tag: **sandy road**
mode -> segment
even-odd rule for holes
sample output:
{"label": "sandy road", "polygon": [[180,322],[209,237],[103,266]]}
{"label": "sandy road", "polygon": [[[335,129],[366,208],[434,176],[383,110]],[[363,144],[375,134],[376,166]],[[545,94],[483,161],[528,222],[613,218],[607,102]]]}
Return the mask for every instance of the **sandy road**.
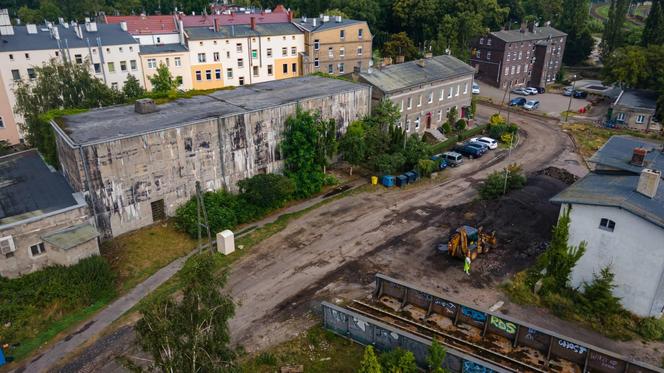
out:
{"label": "sandy road", "polygon": [[[290,223],[286,229],[265,241],[253,252],[234,265],[230,275],[228,287],[239,305],[231,325],[233,339],[252,351],[288,338],[302,329],[297,323],[316,297],[335,298],[363,294],[375,271],[410,273],[419,278],[418,269],[411,266],[408,257],[402,260],[378,260],[381,251],[399,246],[405,232],[416,233],[427,228],[425,223],[406,219],[395,221],[394,216],[406,211],[434,205],[441,207],[451,206],[471,200],[476,194],[473,186],[491,172],[502,168],[510,162],[520,163],[528,173],[550,165],[577,167],[580,159],[573,152],[573,144],[555,122],[512,114],[512,120],[521,124],[523,142],[511,155],[510,159],[493,159],[498,152],[489,153],[479,160],[471,161],[456,169],[446,170],[447,180],[422,188],[365,193],[351,196],[322,207]],[[490,114],[495,110],[479,106],[480,114]]]}

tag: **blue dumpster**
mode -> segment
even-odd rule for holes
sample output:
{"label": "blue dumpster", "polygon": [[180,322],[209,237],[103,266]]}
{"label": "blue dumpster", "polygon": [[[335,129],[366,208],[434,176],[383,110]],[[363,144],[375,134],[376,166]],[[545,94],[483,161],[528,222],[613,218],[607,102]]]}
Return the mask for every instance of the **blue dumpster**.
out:
{"label": "blue dumpster", "polygon": [[391,187],[395,185],[395,177],[391,175],[383,175],[381,179],[381,184],[386,187]]}
{"label": "blue dumpster", "polygon": [[408,177],[408,182],[410,183],[415,182],[418,178],[418,174],[414,171],[408,171],[410,172],[406,172],[404,175]]}
{"label": "blue dumpster", "polygon": [[404,188],[408,183],[409,181],[409,178],[405,175],[400,175],[396,177],[396,186]]}

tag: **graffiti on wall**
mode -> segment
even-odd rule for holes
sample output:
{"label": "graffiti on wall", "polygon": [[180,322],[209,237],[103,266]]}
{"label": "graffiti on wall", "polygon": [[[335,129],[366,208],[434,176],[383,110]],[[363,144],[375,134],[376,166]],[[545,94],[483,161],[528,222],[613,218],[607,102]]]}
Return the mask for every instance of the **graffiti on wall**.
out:
{"label": "graffiti on wall", "polygon": [[492,326],[507,333],[508,334],[515,334],[517,329],[517,326],[513,323],[502,319],[492,315],[490,319],[490,322]]}
{"label": "graffiti on wall", "polygon": [[619,364],[618,360],[608,356],[592,351],[591,350],[589,359],[594,362],[598,363],[601,367],[606,368],[612,370],[616,370],[619,368]]}
{"label": "graffiti on wall", "polygon": [[435,298],[434,303],[448,310],[451,314],[455,314],[456,312],[457,306],[456,304],[439,298]]}
{"label": "graffiti on wall", "polygon": [[483,322],[487,320],[487,315],[483,312],[478,311],[464,306],[462,306],[461,309],[462,314],[467,317],[479,322]]}
{"label": "graffiti on wall", "polygon": [[463,368],[462,372],[465,373],[493,373],[494,371],[488,368],[474,362],[473,362],[465,360],[463,362]]}
{"label": "graffiti on wall", "polygon": [[570,350],[579,354],[583,354],[588,350],[584,347],[576,344],[559,338],[558,345],[566,349]]}

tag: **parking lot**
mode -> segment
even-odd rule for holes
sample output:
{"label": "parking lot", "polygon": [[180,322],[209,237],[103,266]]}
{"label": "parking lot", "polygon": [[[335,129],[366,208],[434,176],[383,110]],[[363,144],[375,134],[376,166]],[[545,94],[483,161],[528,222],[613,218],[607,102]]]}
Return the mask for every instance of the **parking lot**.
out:
{"label": "parking lot", "polygon": [[[480,86],[480,92],[479,96],[489,98],[495,103],[499,103],[503,102],[506,104],[512,99],[518,97],[524,97],[529,100],[534,99],[541,101],[539,107],[536,111],[544,113],[548,116],[553,117],[560,118],[562,113],[567,110],[570,103],[570,97],[564,96],[560,93],[545,93],[527,96],[522,96],[514,94],[506,93],[505,90],[501,90],[484,82],[476,81]],[[590,103],[585,99],[580,99],[572,98],[570,109],[572,111],[578,112],[579,109]]]}

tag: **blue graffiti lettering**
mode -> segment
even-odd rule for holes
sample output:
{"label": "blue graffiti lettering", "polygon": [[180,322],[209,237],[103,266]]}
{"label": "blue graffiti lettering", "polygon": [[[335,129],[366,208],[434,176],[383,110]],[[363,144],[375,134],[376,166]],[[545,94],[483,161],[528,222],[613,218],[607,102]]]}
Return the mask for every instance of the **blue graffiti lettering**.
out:
{"label": "blue graffiti lettering", "polygon": [[488,368],[478,364],[470,361],[464,360],[463,363],[463,368],[462,372],[465,373],[494,373],[494,371]]}
{"label": "blue graffiti lettering", "polygon": [[472,309],[464,306],[462,306],[461,310],[463,315],[472,319],[476,321],[482,322],[486,321],[487,317],[485,313],[478,311]]}

